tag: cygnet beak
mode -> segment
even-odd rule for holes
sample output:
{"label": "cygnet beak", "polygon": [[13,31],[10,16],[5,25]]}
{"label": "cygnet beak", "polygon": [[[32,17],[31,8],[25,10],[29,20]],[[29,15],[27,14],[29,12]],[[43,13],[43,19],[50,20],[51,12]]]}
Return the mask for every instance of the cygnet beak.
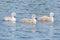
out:
{"label": "cygnet beak", "polygon": [[36,18],[35,18],[36,20],[38,19]]}
{"label": "cygnet beak", "polygon": [[14,16],[15,18],[17,17],[15,16]]}

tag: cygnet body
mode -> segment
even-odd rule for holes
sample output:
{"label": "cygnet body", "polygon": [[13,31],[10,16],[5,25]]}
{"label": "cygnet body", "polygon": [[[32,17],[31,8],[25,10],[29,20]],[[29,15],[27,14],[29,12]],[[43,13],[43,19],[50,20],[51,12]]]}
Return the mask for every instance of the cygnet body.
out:
{"label": "cygnet body", "polygon": [[27,23],[28,24],[29,23],[36,24],[36,18],[35,20],[36,16],[34,13],[32,16],[32,18],[25,18],[20,21],[23,23]]}
{"label": "cygnet body", "polygon": [[14,12],[12,12],[11,17],[7,17],[9,16],[3,18],[4,21],[10,21],[15,22],[16,20],[15,15],[16,17],[16,13]]}
{"label": "cygnet body", "polygon": [[45,16],[38,18],[39,21],[44,22],[52,22],[53,24],[54,20],[54,17],[53,19],[54,13],[52,12],[51,11],[50,16]]}

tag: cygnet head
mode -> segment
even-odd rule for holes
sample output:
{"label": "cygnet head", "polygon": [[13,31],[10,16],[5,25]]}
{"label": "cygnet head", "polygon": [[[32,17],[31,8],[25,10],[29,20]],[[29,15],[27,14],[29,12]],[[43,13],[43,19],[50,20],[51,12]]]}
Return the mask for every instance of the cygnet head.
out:
{"label": "cygnet head", "polygon": [[11,17],[16,17],[16,13],[14,12],[13,11],[11,15],[13,16]]}
{"label": "cygnet head", "polygon": [[35,14],[34,14],[32,14],[32,18],[34,18],[35,20],[36,16]]}
{"label": "cygnet head", "polygon": [[54,15],[54,13],[52,11],[50,14],[50,17],[53,17]]}

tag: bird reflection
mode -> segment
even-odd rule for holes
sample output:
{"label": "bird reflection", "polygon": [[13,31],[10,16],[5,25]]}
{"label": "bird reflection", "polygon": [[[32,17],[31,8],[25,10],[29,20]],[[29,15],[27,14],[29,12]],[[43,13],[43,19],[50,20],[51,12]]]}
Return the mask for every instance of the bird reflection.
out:
{"label": "bird reflection", "polygon": [[8,24],[12,26],[16,26],[16,22],[4,22],[2,23]]}
{"label": "bird reflection", "polygon": [[53,34],[53,26],[50,26],[49,37],[50,35],[51,40],[52,40]]}
{"label": "bird reflection", "polygon": [[16,22],[11,22],[12,25],[16,26]]}

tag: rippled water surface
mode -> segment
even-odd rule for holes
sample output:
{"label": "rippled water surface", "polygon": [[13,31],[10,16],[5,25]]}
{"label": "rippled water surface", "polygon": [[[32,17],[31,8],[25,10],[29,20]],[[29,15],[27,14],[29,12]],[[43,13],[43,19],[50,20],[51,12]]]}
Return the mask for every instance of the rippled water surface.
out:
{"label": "rippled water surface", "polygon": [[[60,0],[0,0],[0,40],[60,40]],[[19,22],[21,19],[26,18],[31,18],[32,14],[36,14],[36,16],[37,18],[45,15],[48,16],[51,11],[52,13],[52,10],[55,14],[54,19],[54,23],[50,24],[48,23],[44,23],[37,21],[37,23],[34,27],[30,24],[23,24]],[[7,22],[3,21],[3,17],[7,16],[11,16],[12,11],[13,12],[16,12],[17,13],[16,20],[17,18],[16,24],[15,24],[11,22]]]}

